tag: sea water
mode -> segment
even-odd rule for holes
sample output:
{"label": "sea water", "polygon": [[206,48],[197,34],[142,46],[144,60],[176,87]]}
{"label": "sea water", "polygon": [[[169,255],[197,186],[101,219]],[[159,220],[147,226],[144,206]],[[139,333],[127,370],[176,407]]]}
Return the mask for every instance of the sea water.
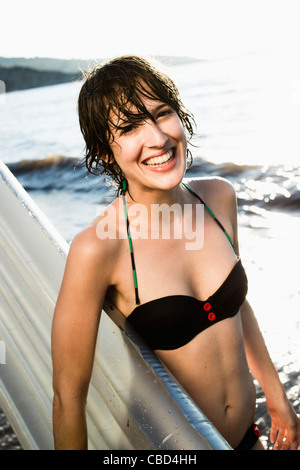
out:
{"label": "sea water", "polygon": [[[197,134],[192,143],[193,165],[188,171],[188,176],[219,176],[229,179],[235,187],[238,199],[240,253],[249,278],[249,301],[254,309],[270,353],[289,397],[297,412],[300,413],[300,383],[299,379],[300,361],[300,325],[299,316],[300,294],[299,270],[300,260],[299,240],[300,230],[300,171],[299,167],[300,151],[300,72],[293,58],[270,51],[225,60],[192,62],[166,67],[179,88],[184,103],[194,115],[197,125]],[[8,166],[31,196],[68,242],[95,217],[98,212],[113,200],[114,192],[101,177],[86,176],[86,170],[79,164],[84,154],[84,143],[79,130],[77,111],[77,99],[81,82],[7,93],[0,105],[0,136],[1,140],[0,157]],[[270,427],[270,421],[261,389],[257,385],[257,421],[267,446]],[[4,417],[0,413],[0,448],[20,448]]]}

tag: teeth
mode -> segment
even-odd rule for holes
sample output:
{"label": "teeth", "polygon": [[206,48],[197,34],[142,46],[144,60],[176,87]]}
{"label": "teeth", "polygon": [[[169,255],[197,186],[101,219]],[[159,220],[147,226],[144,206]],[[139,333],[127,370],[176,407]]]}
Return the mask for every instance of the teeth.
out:
{"label": "teeth", "polygon": [[160,165],[164,164],[169,163],[170,160],[173,159],[173,151],[171,150],[160,156],[151,158],[144,162],[146,166],[153,166]]}

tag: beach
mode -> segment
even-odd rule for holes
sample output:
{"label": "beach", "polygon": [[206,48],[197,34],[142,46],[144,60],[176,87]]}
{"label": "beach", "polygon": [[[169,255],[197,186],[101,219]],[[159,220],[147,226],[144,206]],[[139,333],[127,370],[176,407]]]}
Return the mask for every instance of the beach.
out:
{"label": "beach", "polygon": [[[300,103],[297,92],[298,71],[285,65],[283,75],[278,76],[273,56],[252,55],[223,61],[202,61],[171,66],[171,72],[180,89],[184,103],[195,115],[198,133],[192,148],[193,164],[187,173],[187,177],[218,176],[229,179],[235,188],[238,200],[240,253],[249,279],[248,299],[254,310],[272,358],[289,397],[298,414],[300,414],[300,335],[299,307],[300,303],[300,286],[297,272],[300,262],[298,243],[300,228],[300,183],[298,130],[300,121]],[[36,203],[68,242],[114,199],[114,192],[101,177],[86,176],[86,170],[80,164],[83,154],[84,144],[78,127],[76,103],[80,82],[7,93],[5,104],[0,106],[0,117],[2,121],[0,159],[5,162]],[[257,383],[257,409],[256,418],[265,446],[269,446],[270,423],[263,394]],[[2,412],[0,418],[0,449],[14,450],[20,447]]]}
{"label": "beach", "polygon": [[0,450],[22,450],[22,448],[17,438],[9,424],[6,417],[1,409],[0,410]]}

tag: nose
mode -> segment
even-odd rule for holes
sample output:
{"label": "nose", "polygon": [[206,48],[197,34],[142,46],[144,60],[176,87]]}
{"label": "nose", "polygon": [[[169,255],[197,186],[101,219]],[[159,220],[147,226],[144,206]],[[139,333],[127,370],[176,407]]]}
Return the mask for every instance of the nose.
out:
{"label": "nose", "polygon": [[145,145],[147,145],[149,148],[156,147],[160,148],[164,146],[168,140],[168,138],[160,126],[156,121],[149,120],[145,123],[144,127]]}

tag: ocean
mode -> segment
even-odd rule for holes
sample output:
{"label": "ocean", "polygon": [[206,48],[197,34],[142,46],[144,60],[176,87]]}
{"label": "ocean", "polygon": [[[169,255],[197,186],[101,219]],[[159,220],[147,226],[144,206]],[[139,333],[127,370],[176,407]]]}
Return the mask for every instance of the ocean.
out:
{"label": "ocean", "polygon": [[[298,414],[300,413],[300,323],[299,316],[300,294],[299,270],[300,260],[299,240],[300,230],[300,141],[299,137],[300,111],[300,70],[294,57],[281,51],[265,51],[224,60],[189,62],[166,67],[180,89],[183,102],[194,114],[197,125],[197,134],[192,145],[193,165],[188,171],[188,176],[221,176],[230,180],[236,189],[238,200],[240,253],[249,278],[249,301],[254,309],[270,353],[289,397]],[[101,177],[87,176],[86,171],[79,163],[83,157],[84,143],[80,133],[77,114],[77,97],[82,83],[78,82],[8,93],[0,103],[1,137],[0,159],[5,162],[34,200],[68,242],[95,217],[98,212],[114,198],[114,192]],[[270,425],[265,400],[257,383],[257,422],[267,447]],[[21,449],[3,414],[0,412],[0,449]]]}

